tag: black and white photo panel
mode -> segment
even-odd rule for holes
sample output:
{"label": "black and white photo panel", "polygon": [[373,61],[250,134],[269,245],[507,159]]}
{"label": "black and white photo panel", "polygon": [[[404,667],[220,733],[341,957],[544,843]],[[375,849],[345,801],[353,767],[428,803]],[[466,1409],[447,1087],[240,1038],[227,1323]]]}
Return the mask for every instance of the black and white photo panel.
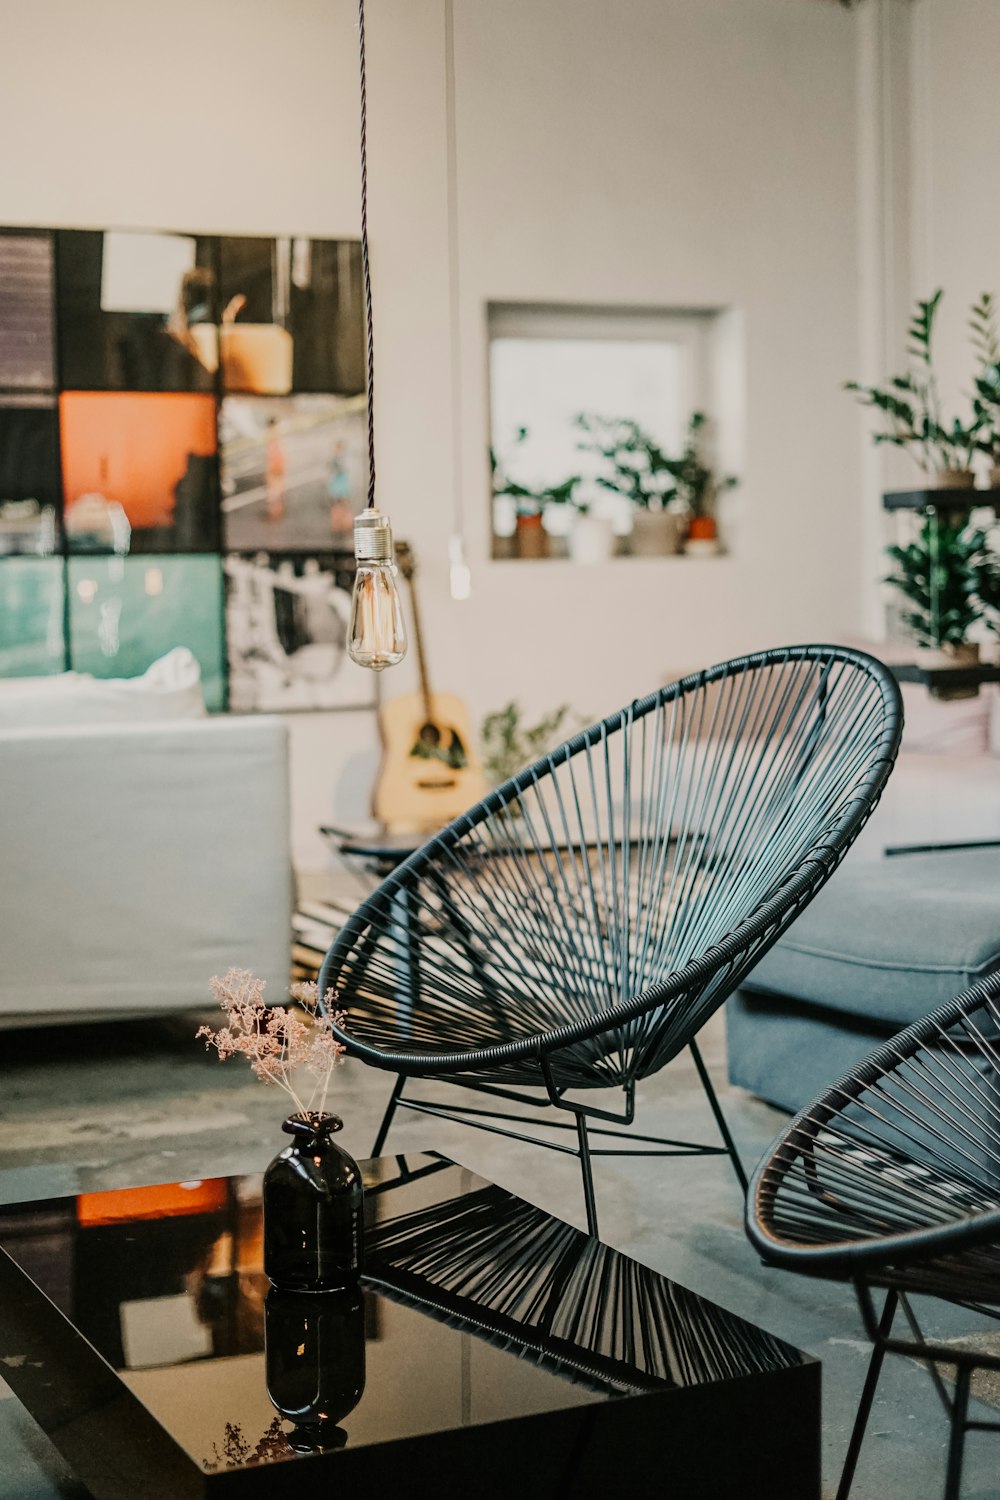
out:
{"label": "black and white photo panel", "polygon": [[354,570],[353,555],[229,553],[224,557],[230,710],[263,712],[373,708],[376,702],[376,675],[355,665],[346,653]]}

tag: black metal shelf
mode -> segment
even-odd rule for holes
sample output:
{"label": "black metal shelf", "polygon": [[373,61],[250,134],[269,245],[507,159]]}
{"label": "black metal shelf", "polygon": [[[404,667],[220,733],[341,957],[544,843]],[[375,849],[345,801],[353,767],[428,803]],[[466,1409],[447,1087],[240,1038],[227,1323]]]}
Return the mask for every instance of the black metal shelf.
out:
{"label": "black metal shelf", "polygon": [[890,664],[890,670],[899,682],[920,684],[934,691],[966,689],[1000,681],[1000,666],[986,663],[948,667],[925,667],[915,663],[902,664]]}
{"label": "black metal shelf", "polygon": [[949,488],[945,487],[883,492],[883,508],[887,511],[922,511],[928,509],[943,511],[967,511],[984,506],[991,506],[1000,512],[1000,488],[976,489]]}

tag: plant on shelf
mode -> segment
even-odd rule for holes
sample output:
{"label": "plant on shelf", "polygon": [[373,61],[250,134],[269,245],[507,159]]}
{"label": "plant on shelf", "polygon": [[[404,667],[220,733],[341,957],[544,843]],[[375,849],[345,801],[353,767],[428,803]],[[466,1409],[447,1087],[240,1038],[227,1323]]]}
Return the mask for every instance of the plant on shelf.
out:
{"label": "plant on shelf", "polygon": [[512,701],[484,718],[481,731],[482,765],[491,786],[500,785],[553,748],[581,723],[567,704],[561,705],[531,725],[525,724],[522,709],[516,701]]}
{"label": "plant on shelf", "polygon": [[705,457],[702,448],[707,420],[703,412],[696,412],[689,419],[685,447],[679,460],[669,462],[669,469],[675,481],[677,497],[687,506],[691,515],[688,546],[694,541],[714,544],[717,536],[714,508],[719,493],[736,486],[738,480],[731,475],[719,480]]}
{"label": "plant on shelf", "polygon": [[986,533],[968,526],[964,519],[954,519],[931,509],[923,514],[917,539],[905,545],[891,545],[886,552],[895,565],[885,581],[902,595],[906,603],[900,622],[923,652],[939,653],[950,663],[968,663],[978,658],[978,648],[968,640],[970,630],[982,618],[981,587],[983,569],[988,560]]}
{"label": "plant on shelf", "polygon": [[1000,636],[1000,558],[993,550],[984,550],[975,563],[976,585],[976,594],[983,620],[993,635]]}
{"label": "plant on shelf", "polygon": [[[539,515],[547,504],[571,503],[574,489],[580,482],[580,475],[573,475],[556,484],[531,487],[510,479],[492,447],[489,452],[494,497],[507,496],[514,500],[518,515]],[[525,425],[516,430],[513,447],[518,447],[529,437],[529,430]]]}
{"label": "plant on shelf", "polygon": [[[694,412],[689,420],[684,448],[679,458],[672,458],[637,423],[629,419],[609,419],[582,413],[575,420],[591,440],[578,444],[583,450],[599,453],[608,463],[611,472],[598,477],[598,482],[628,499],[636,508],[635,522],[641,517],[669,512],[672,519],[687,516],[689,540],[715,547],[716,531],[713,506],[719,493],[736,485],[734,476],[719,480],[702,453],[707,419],[703,412]],[[675,546],[659,545],[649,550],[675,550]],[[634,528],[641,536],[646,529],[641,523]]]}
{"label": "plant on shelf", "polygon": [[993,292],[984,292],[970,310],[969,326],[977,362],[974,378],[973,410],[979,425],[975,448],[988,457],[991,467],[990,483],[994,487],[1000,487],[1000,335],[997,328],[997,304]]}
{"label": "plant on shelf", "polygon": [[935,326],[943,291],[939,288],[930,299],[918,301],[908,328],[909,369],[904,373],[890,377],[885,387],[868,386],[851,380],[843,387],[856,395],[862,405],[873,408],[886,419],[886,429],[872,434],[875,444],[889,444],[908,451],[936,486],[944,488],[971,487],[975,481],[971,465],[986,422],[982,414],[974,409],[971,421],[945,420],[933,362],[933,345]]}
{"label": "plant on shelf", "polygon": [[[489,457],[491,470],[492,492],[494,499],[505,497],[513,501],[516,519],[517,548],[519,555],[527,557],[547,556],[547,541],[542,525],[542,516],[546,506],[572,503],[574,492],[580,481],[580,475],[573,475],[555,484],[532,487],[511,479],[493,447],[489,448]],[[529,430],[525,425],[517,429],[513,443],[515,449],[528,438]]]}
{"label": "plant on shelf", "polygon": [[609,472],[597,476],[597,484],[624,497],[640,510],[662,510],[677,492],[670,470],[671,462],[660,446],[634,420],[623,418],[608,418],[589,413],[579,413],[575,420],[576,424],[587,436],[590,441],[578,441],[579,450],[595,453],[607,461]]}

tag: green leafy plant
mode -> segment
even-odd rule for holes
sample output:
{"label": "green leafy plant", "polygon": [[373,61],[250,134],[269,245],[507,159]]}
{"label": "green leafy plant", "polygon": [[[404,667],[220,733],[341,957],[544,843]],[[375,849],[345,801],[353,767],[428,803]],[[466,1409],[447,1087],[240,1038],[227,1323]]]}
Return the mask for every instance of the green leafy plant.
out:
{"label": "green leafy plant", "polygon": [[504,707],[486,716],[481,729],[482,762],[485,773],[492,786],[500,785],[565,739],[580,724],[577,716],[573,715],[568,705],[561,705],[532,725],[524,724],[522,707],[515,701],[511,701]]}
{"label": "green leafy plant", "polygon": [[862,405],[876,409],[886,420],[887,428],[872,435],[876,444],[890,444],[909,451],[926,473],[963,471],[969,468],[984,426],[983,414],[974,409],[971,422],[962,422],[957,416],[949,422],[944,417],[933,361],[933,345],[935,325],[943,291],[939,288],[930,299],[918,301],[908,329],[908,351],[911,366],[905,373],[890,377],[886,387],[867,386],[854,381],[846,382],[844,388],[854,393]]}
{"label": "green leafy plant", "polygon": [[901,614],[902,623],[918,645],[929,647],[957,646],[966,642],[971,627],[982,617],[982,570],[989,560],[985,532],[968,527],[964,519],[950,518],[932,510],[924,514],[917,539],[909,544],[889,546],[887,553],[895,565],[885,581],[902,595],[908,606]]}
{"label": "green leafy plant", "polygon": [[[539,515],[547,504],[571,503],[576,486],[580,483],[580,475],[573,475],[554,485],[531,487],[510,479],[492,446],[489,451],[493,497],[507,496],[514,500],[517,515]],[[515,448],[527,439],[530,430],[525,426],[517,428],[513,444]]]}
{"label": "green leafy plant", "polygon": [[598,477],[598,483],[624,496],[639,508],[655,510],[664,508],[672,501],[682,502],[695,517],[711,514],[716,495],[738,483],[732,476],[719,481],[701,451],[707,420],[704,413],[694,412],[689,420],[684,450],[679,458],[672,458],[635,422],[629,419],[611,419],[584,413],[578,415],[575,422],[591,440],[577,444],[584,451],[596,452],[608,462],[610,473]]}
{"label": "green leafy plant", "polygon": [[1000,636],[1000,560],[995,552],[986,549],[975,562],[976,592],[981,612],[981,616],[993,634]]}
{"label": "green leafy plant", "polygon": [[997,327],[998,309],[993,292],[984,292],[970,310],[969,326],[978,364],[974,377],[973,410],[979,425],[975,448],[988,456],[993,466],[1000,466],[1000,334]]}
{"label": "green leafy plant", "polygon": [[623,496],[639,508],[662,509],[677,492],[669,469],[670,461],[662,449],[635,421],[625,418],[609,418],[589,413],[579,413],[574,421],[590,440],[577,442],[580,450],[595,453],[607,461],[608,473],[597,475],[597,483],[606,489]]}
{"label": "green leafy plant", "polygon": [[718,480],[703,455],[702,446],[707,420],[703,412],[694,412],[689,419],[685,447],[680,459],[668,461],[668,470],[675,480],[677,497],[686,503],[694,517],[712,515],[716,498],[720,493],[737,485],[738,481],[733,475]]}

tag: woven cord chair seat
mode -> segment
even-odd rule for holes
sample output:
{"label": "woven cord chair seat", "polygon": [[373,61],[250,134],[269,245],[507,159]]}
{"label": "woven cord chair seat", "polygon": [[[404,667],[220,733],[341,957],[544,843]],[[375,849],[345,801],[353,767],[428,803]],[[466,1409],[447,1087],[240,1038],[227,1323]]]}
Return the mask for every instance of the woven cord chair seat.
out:
{"label": "woven cord chair seat", "polygon": [[604,1087],[647,1076],[675,1056],[833,871],[873,808],[896,754],[901,720],[896,686],[880,662],[836,647],[800,647],[739,659],[665,688],[571,740],[484,799],[390,875],[345,926],[327,958],[321,982],[348,1012],[342,1040],[374,1065],[410,1073],[501,1074],[507,1080],[540,1083],[543,1054],[562,1087]]}
{"label": "woven cord chair seat", "polygon": [[[347,922],[323,962],[319,989],[348,1014],[337,1034],[355,1056],[398,1075],[373,1151],[380,1150],[397,1106],[462,1117],[471,1125],[570,1151],[580,1158],[589,1228],[597,1233],[588,1131],[618,1138],[604,1151],[616,1154],[681,1155],[729,1154],[742,1188],[747,1179],[696,1044],[696,1033],[833,872],[877,804],[897,751],[902,723],[898,688],[885,666],[869,657],[836,647],[802,646],[743,657],[671,684],[578,735],[491,793],[392,872]],[[609,1125],[632,1125],[636,1082],[654,1073],[689,1047],[723,1142],[720,1147],[635,1136],[627,1149]],[[493,1096],[490,1109],[402,1095],[410,1078],[443,1078]],[[521,1123],[577,1133],[577,1148],[516,1132]],[[544,1122],[498,1111],[494,1097],[534,1108],[538,1102],[540,1088]],[[613,1088],[625,1096],[617,1114],[589,1102],[596,1090]],[[550,1117],[570,1110],[576,1123]]]}
{"label": "woven cord chair seat", "polygon": [[[758,1167],[747,1198],[747,1233],[767,1262],[810,1275],[853,1279],[873,1349],[836,1500],[848,1500],[885,1352],[903,1353],[923,1361],[931,1372],[951,1426],[944,1500],[959,1500],[966,1432],[973,1426],[1000,1431],[1000,1424],[968,1420],[972,1371],[978,1366],[1000,1371],[1000,1349],[977,1343],[933,1343],[924,1336],[908,1299],[914,1293],[929,1295],[1000,1318],[1000,973],[995,973],[897,1035],[800,1113]],[[947,1392],[937,1372],[938,1363],[955,1369],[955,1393]],[[898,1305],[904,1309],[911,1336],[892,1335]],[[872,1287],[887,1291],[881,1316],[875,1310]]]}
{"label": "woven cord chair seat", "polygon": [[873,1284],[1000,1306],[1000,976],[993,976],[901,1033],[800,1113],[756,1172],[748,1213],[748,1233],[766,1259],[789,1268],[827,1276],[863,1275]]}

